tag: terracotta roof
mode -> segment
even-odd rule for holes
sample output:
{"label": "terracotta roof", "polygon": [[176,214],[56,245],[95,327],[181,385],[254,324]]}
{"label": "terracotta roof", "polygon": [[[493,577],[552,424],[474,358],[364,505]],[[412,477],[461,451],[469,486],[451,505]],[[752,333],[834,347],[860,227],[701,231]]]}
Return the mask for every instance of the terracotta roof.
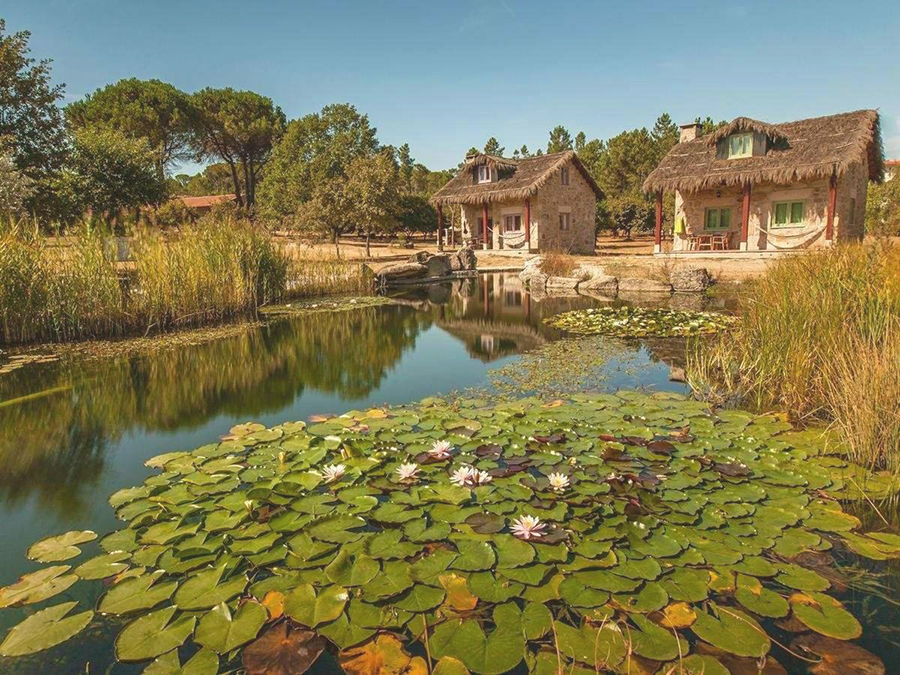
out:
{"label": "terracotta roof", "polygon": [[235,201],[235,194],[221,194],[219,195],[191,196],[181,196],[177,197],[189,208],[202,208],[211,207],[226,202]]}
{"label": "terracotta roof", "polygon": [[[573,163],[600,200],[604,194],[573,151],[569,151],[519,159],[512,159],[480,154],[468,157],[465,165],[458,174],[432,196],[431,200],[435,205],[450,204],[477,204],[521,200],[535,195],[540,188],[567,163]],[[474,171],[474,167],[482,164],[486,164],[498,169],[498,180],[490,183],[478,183]]]}
{"label": "terracotta roof", "polygon": [[[748,183],[769,182],[779,184],[841,175],[856,162],[866,162],[871,180],[882,180],[884,166],[879,115],[874,109],[851,112],[772,125],[747,118],[738,118],[710,135],[676,144],[642,185],[646,192],[665,190],[694,191]],[[726,159],[717,144],[731,133],[750,130],[765,134],[769,140],[766,155]]]}
{"label": "terracotta roof", "polygon": [[900,160],[885,160],[883,164],[887,167],[891,167],[900,166]]}

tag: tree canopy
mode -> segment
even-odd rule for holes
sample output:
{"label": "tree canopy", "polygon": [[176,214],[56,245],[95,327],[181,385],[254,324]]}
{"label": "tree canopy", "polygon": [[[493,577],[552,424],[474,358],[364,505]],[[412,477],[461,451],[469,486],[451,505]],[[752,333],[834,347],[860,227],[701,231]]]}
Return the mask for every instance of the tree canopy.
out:
{"label": "tree canopy", "polygon": [[229,88],[218,89],[206,88],[190,96],[190,118],[192,133],[192,144],[198,160],[217,159],[225,163],[230,170],[237,205],[249,209],[255,205],[256,187],[262,169],[269,160],[274,147],[284,132],[286,118],[282,110],[266,97],[251,91],[239,91]]}
{"label": "tree canopy", "polygon": [[558,125],[550,131],[547,147],[547,153],[555,153],[573,149],[573,144],[571,136],[568,130],[561,125]]}
{"label": "tree canopy", "polygon": [[316,190],[324,189],[336,199],[335,190],[324,188],[330,181],[343,178],[347,167],[355,158],[374,155],[379,147],[375,128],[371,126],[367,115],[360,114],[351,104],[328,105],[317,113],[310,114],[289,123],[283,138],[275,150],[260,189],[260,208],[267,216],[284,219],[298,214],[301,205],[313,198]]}
{"label": "tree canopy", "polygon": [[86,128],[75,133],[70,160],[55,182],[56,191],[70,217],[78,217],[89,209],[97,215],[115,216],[122,210],[161,202],[165,196],[165,186],[156,169],[157,153],[144,138],[134,139],[112,130]]}
{"label": "tree canopy", "polygon": [[89,127],[111,129],[119,132],[130,138],[144,138],[158,154],[158,171],[161,176],[174,162],[187,159],[191,156],[191,132],[189,113],[189,97],[172,85],[155,79],[146,80],[124,79],[97,90],[83,99],[68,105],[65,109],[66,120],[72,129],[83,129]]}

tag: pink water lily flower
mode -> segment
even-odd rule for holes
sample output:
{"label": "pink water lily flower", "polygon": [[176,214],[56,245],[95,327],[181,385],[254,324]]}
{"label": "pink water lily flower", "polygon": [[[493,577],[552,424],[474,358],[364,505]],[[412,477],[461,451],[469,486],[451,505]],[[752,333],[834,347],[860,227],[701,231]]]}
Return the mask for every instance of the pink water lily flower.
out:
{"label": "pink water lily flower", "polygon": [[534,516],[524,515],[515,520],[511,527],[512,533],[519,538],[525,540],[537,539],[543,536],[546,524],[541,522],[539,518]]}
{"label": "pink water lily flower", "polygon": [[463,465],[454,471],[451,475],[450,479],[451,483],[460,486],[466,486],[472,484],[473,480],[473,474],[477,473],[477,470],[472,467],[467,465]]}
{"label": "pink water lily flower", "polygon": [[395,472],[397,475],[397,480],[403,482],[411,481],[415,479],[419,471],[418,465],[414,463],[404,463],[397,468]]}
{"label": "pink water lily flower", "polygon": [[437,441],[433,444],[432,448],[427,451],[427,454],[434,459],[445,459],[450,457],[452,446],[448,441],[444,440],[442,441]]}

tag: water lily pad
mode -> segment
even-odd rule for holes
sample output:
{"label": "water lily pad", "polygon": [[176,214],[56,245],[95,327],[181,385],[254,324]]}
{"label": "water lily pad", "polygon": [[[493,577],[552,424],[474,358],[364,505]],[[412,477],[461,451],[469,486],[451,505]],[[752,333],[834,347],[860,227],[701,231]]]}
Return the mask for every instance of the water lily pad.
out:
{"label": "water lily pad", "polygon": [[779,618],[787,615],[790,608],[786,599],[771,590],[764,587],[757,578],[738,573],[737,578],[737,588],[735,592],[735,599],[747,609],[758,615],[773,618]]}
{"label": "water lily pad", "polygon": [[691,628],[698,637],[721,649],[738,656],[752,657],[756,658],[764,656],[769,650],[772,643],[760,625],[750,616],[738,610],[710,603],[715,615],[705,612],[698,612],[696,620]]}
{"label": "water lily pad", "polygon": [[496,562],[496,556],[492,547],[486,542],[474,540],[461,539],[454,542],[457,548],[459,554],[452,564],[452,568],[467,571],[475,571],[488,569]]}
{"label": "water lily pad", "polygon": [[201,649],[182,665],[179,659],[177,649],[157,657],[143,672],[143,675],[215,675],[219,668],[219,658],[215,653],[207,649]]}
{"label": "water lily pad", "polygon": [[246,576],[240,575],[223,580],[225,565],[208,570],[202,571],[187,578],[179,587],[174,596],[174,602],[181,610],[194,610],[211,608],[236,596],[244,590],[248,582]]}
{"label": "water lily pad", "polygon": [[849,673],[856,673],[862,675],[882,675],[886,672],[884,664],[878,656],[858,645],[842,640],[831,638],[816,634],[808,634],[799,636],[792,641],[790,648],[796,652],[809,654],[822,660],[810,667],[810,672],[819,675],[845,675]]}
{"label": "water lily pad", "polygon": [[422,584],[416,584],[397,598],[393,603],[399,609],[415,613],[427,611],[436,607],[441,604],[444,600],[446,593],[444,589]]}
{"label": "water lily pad", "polygon": [[121,562],[130,558],[128,552],[116,552],[98,556],[87,561],[76,567],[73,573],[79,578],[87,580],[92,580],[101,579],[113,576],[129,568],[128,563]]}
{"label": "water lily pad", "polygon": [[433,656],[438,659],[448,656],[463,662],[467,668],[474,672],[486,675],[497,675],[508,672],[517,666],[524,656],[525,648],[524,636],[518,631],[511,629],[497,628],[487,636],[477,621],[471,620],[450,620],[441,624],[435,629],[430,641]]}
{"label": "water lily pad", "polygon": [[171,606],[147,614],[136,619],[126,626],[116,639],[115,645],[117,658],[122,661],[140,661],[150,659],[177,648],[193,633],[196,622],[196,617],[184,615],[172,620],[177,611],[177,607]]}
{"label": "water lily pad", "polygon": [[364,585],[376,577],[380,571],[380,564],[375,560],[363,554],[353,557],[345,550],[341,550],[337,556],[325,569],[325,573],[332,582],[340,586],[350,587]]}
{"label": "water lily pad", "polygon": [[38,652],[65,642],[85,628],[94,616],[94,611],[87,611],[69,616],[65,616],[77,605],[74,601],[53,606],[39,611],[29,616],[10,630],[0,645],[0,656],[21,656]]}
{"label": "water lily pad", "polygon": [[638,628],[627,631],[627,636],[631,641],[632,647],[635,653],[646,658],[661,661],[673,659],[688,652],[689,648],[688,644],[677,636],[672,630],[660,627],[642,615],[636,614],[630,618]]}
{"label": "water lily pad", "polygon": [[81,552],[77,545],[91,541],[97,538],[97,533],[90,531],[71,531],[63,534],[43,539],[32,545],[27,552],[27,557],[33,560],[46,563],[64,561],[78,556]]}
{"label": "water lily pad", "polygon": [[0,608],[21,604],[30,604],[42,601],[61,593],[77,582],[78,578],[73,574],[64,574],[71,569],[68,565],[45,568],[24,575],[15,583],[0,590]]}
{"label": "water lily pad", "polygon": [[795,617],[811,629],[826,636],[843,640],[853,639],[861,635],[862,629],[856,618],[845,609],[839,601],[827,595],[820,593],[810,592],[809,594],[801,593],[794,593],[789,600]]}
{"label": "water lily pad", "polygon": [[335,619],[342,613],[349,597],[348,593],[344,588],[337,586],[330,586],[317,591],[311,584],[304,584],[292,590],[285,598],[284,613],[299,623],[312,628]]}
{"label": "water lily pad", "polygon": [[269,617],[267,610],[261,604],[250,601],[240,605],[234,615],[224,602],[218,605],[202,616],[198,624],[195,638],[196,642],[219,654],[225,654],[255,639],[259,631]]}
{"label": "water lily pad", "polygon": [[339,655],[339,662],[345,673],[349,675],[369,675],[375,673],[383,675],[400,675],[408,672],[413,657],[404,651],[401,643],[395,636],[388,634],[383,634],[361,646],[342,651]]}
{"label": "water lily pad", "polygon": [[108,614],[123,614],[139,610],[150,609],[170,598],[178,587],[178,582],[159,582],[160,574],[153,574],[147,573],[139,576],[123,580],[111,587],[103,597],[98,608],[101,613]]}
{"label": "water lily pad", "polygon": [[469,591],[467,582],[465,577],[452,573],[439,575],[439,582],[446,592],[446,603],[455,610],[466,611],[474,609],[479,599]]}
{"label": "water lily pad", "polygon": [[325,649],[325,640],[315,632],[296,628],[285,622],[274,625],[243,650],[242,659],[244,667],[249,675],[301,675],[308,670]]}

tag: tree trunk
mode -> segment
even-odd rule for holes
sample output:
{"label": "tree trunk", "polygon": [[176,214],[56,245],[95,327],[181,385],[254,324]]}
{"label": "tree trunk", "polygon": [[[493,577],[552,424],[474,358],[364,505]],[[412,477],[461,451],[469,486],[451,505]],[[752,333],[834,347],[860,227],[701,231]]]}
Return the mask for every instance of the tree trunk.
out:
{"label": "tree trunk", "polygon": [[252,207],[253,203],[252,187],[250,178],[248,161],[242,158],[241,165],[244,178],[245,202],[245,206],[248,210]]}
{"label": "tree trunk", "polygon": [[238,176],[236,167],[234,161],[229,159],[230,160],[226,160],[229,166],[232,177],[234,190],[237,204],[240,208],[244,208],[244,201],[242,197],[239,177]]}
{"label": "tree trunk", "polygon": [[337,258],[340,260],[341,256],[339,244],[339,232],[333,230],[333,242],[335,247]]}
{"label": "tree trunk", "polygon": [[371,235],[369,231],[366,232],[365,249],[366,253],[366,257],[369,258],[371,257],[370,248],[370,237]]}

